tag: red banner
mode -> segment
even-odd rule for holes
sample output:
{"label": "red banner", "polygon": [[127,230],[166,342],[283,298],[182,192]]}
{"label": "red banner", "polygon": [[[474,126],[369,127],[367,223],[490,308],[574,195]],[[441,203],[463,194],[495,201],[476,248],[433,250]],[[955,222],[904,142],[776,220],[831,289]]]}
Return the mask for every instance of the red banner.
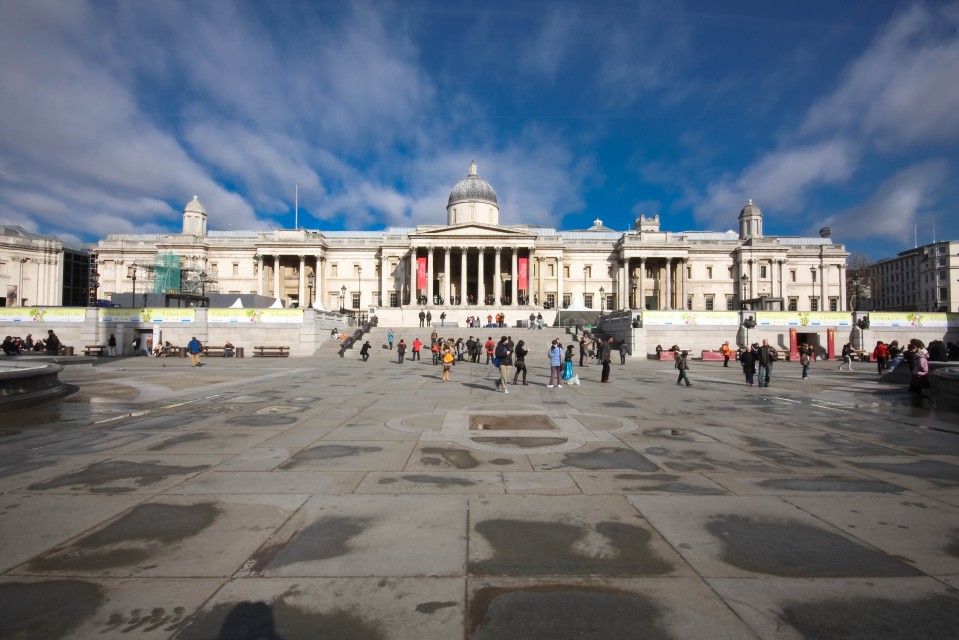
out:
{"label": "red banner", "polygon": [[528,258],[522,257],[518,259],[518,282],[517,286],[519,290],[526,290],[529,288],[528,281]]}
{"label": "red banner", "polygon": [[427,289],[427,257],[417,257],[417,289]]}

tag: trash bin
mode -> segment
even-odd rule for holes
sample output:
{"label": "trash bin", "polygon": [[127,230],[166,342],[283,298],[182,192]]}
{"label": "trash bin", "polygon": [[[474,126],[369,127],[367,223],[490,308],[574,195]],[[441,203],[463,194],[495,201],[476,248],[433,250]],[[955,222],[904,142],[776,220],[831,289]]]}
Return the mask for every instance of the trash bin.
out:
{"label": "trash bin", "polygon": [[178,347],[178,357],[184,358],[187,357],[187,347]]}
{"label": "trash bin", "polygon": [[64,349],[64,355],[67,356],[73,356],[74,354],[74,347],[72,346],[65,346]]}
{"label": "trash bin", "polygon": [[235,350],[235,357],[238,358],[243,358],[244,356],[244,347],[236,347]]}

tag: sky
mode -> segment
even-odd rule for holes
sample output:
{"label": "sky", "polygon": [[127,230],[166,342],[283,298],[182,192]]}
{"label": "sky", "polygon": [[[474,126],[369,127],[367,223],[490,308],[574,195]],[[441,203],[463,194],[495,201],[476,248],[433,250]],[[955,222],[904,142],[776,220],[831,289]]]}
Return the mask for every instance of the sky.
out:
{"label": "sky", "polygon": [[659,215],[663,231],[738,229],[738,213],[750,198],[763,210],[765,235],[812,235],[829,226],[833,241],[878,260],[930,241],[959,238],[959,2],[878,0],[518,1],[457,2],[448,0],[348,1],[0,0],[0,222],[70,241],[95,242],[110,233],[179,232],[183,207],[196,195],[207,210],[209,229],[248,230],[301,227],[317,230],[369,230],[446,223],[446,199],[473,159],[498,194],[501,224],[535,224],[569,230],[589,228],[597,218],[612,229],[626,232],[640,215]]}

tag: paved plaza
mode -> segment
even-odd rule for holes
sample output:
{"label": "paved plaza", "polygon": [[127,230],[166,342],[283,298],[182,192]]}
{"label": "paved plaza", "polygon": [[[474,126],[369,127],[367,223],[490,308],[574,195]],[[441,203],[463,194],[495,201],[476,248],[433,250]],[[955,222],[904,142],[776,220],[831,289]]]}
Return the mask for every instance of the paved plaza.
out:
{"label": "paved plaza", "polygon": [[657,639],[955,638],[959,618],[959,416],[912,405],[903,383],[880,378],[869,365],[841,374],[834,363],[816,363],[804,382],[797,363],[777,362],[770,388],[747,388],[737,363],[691,363],[692,388],[678,387],[672,363],[633,358],[612,368],[612,384],[599,385],[600,367],[578,368],[582,385],[548,389],[546,354],[529,355],[530,382],[495,394],[493,367],[460,362],[446,384],[428,361],[401,364],[379,345],[368,363],[330,349],[311,359],[209,359],[197,370],[185,359],[119,358],[66,367],[60,378],[77,389],[61,401],[3,414],[0,432],[0,638],[319,638],[367,640],[631,638]]}

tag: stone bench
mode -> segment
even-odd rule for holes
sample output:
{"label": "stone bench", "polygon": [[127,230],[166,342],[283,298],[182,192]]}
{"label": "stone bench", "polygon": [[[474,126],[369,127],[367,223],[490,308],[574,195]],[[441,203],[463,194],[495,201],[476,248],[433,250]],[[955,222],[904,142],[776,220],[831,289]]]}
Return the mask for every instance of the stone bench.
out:
{"label": "stone bench", "polygon": [[290,347],[286,346],[254,346],[254,357],[288,357]]}

